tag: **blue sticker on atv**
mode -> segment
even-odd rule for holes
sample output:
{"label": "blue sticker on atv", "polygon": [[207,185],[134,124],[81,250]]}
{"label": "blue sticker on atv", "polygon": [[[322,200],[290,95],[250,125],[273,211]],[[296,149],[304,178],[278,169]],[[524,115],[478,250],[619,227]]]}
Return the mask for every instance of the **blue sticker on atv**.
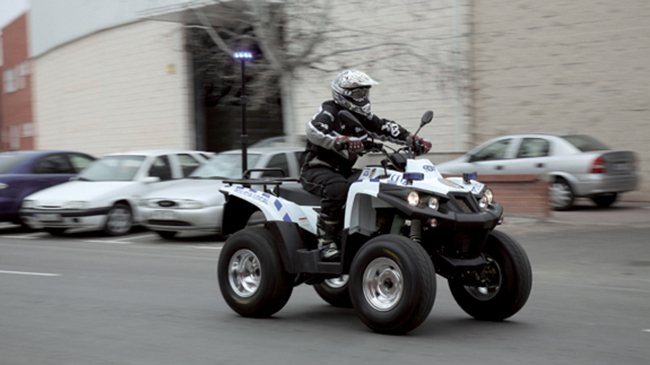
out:
{"label": "blue sticker on atv", "polygon": [[423,166],[423,168],[425,171],[431,172],[435,171],[435,167],[432,165],[427,165]]}

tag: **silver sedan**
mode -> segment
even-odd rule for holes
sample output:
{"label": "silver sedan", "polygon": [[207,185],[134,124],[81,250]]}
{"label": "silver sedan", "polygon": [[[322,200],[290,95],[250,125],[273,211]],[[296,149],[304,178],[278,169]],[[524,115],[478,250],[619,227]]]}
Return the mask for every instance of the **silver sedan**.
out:
{"label": "silver sedan", "polygon": [[545,174],[551,177],[550,196],[550,204],[556,210],[566,210],[571,208],[576,197],[587,197],[600,207],[607,207],[615,202],[619,194],[637,189],[639,182],[639,178],[636,169],[637,158],[634,152],[628,151],[613,150],[592,137],[584,135],[521,134],[504,136],[487,141],[459,158],[436,165],[442,174],[460,174],[468,172],[476,172],[480,174]]}
{"label": "silver sedan", "polygon": [[[239,179],[242,175],[242,159],[240,150],[235,150],[220,153],[211,158],[206,164],[198,168],[187,178],[177,181],[163,189],[142,196],[138,207],[143,219],[143,226],[159,234],[162,238],[169,239],[175,237],[178,232],[189,231],[211,233],[220,233],[222,229],[222,217],[225,198],[219,190],[225,180]],[[247,168],[252,169],[273,168],[277,170],[252,172],[251,178],[282,176],[281,169],[286,177],[298,177],[299,171],[298,159],[304,148],[284,147],[286,148],[252,148],[247,150]]]}

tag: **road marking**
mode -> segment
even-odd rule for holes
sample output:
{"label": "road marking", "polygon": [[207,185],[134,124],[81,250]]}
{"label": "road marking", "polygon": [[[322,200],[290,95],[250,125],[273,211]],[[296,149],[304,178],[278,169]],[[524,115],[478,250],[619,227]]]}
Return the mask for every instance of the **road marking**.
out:
{"label": "road marking", "polygon": [[642,332],[649,332],[650,334],[650,329],[643,329]]}
{"label": "road marking", "polygon": [[193,248],[198,249],[208,249],[221,250],[222,248],[222,246],[215,247],[213,246],[196,246]]}
{"label": "road marking", "polygon": [[125,242],[117,240],[85,240],[82,242],[93,243],[104,243],[117,244],[126,245],[133,244],[130,242]]}
{"label": "road marking", "polygon": [[4,235],[0,236],[0,237],[7,238],[27,239],[36,239],[43,236],[43,233],[41,232],[38,232],[34,233],[26,235]]}
{"label": "road marking", "polygon": [[61,276],[60,274],[46,273],[28,272],[10,271],[6,271],[0,270],[0,274],[9,274],[22,275],[39,276],[43,276],[54,277]]}

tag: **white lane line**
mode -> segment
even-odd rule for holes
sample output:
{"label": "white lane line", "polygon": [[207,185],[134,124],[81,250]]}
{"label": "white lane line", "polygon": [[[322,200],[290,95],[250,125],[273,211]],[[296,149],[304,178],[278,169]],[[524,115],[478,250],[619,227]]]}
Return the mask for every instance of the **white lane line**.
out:
{"label": "white lane line", "polygon": [[222,248],[222,246],[215,247],[213,246],[196,246],[193,248],[198,249],[208,249],[221,250]]}
{"label": "white lane line", "polygon": [[642,332],[649,332],[650,334],[650,329],[643,329]]}
{"label": "white lane line", "polygon": [[61,276],[61,274],[46,273],[28,272],[10,271],[6,271],[0,270],[0,274],[7,274],[22,275],[39,276],[43,276],[54,277]]}
{"label": "white lane line", "polygon": [[27,239],[36,239],[44,236],[44,233],[41,232],[37,232],[35,233],[24,235],[4,235],[0,236],[0,237],[4,238],[8,238]]}
{"label": "white lane line", "polygon": [[126,245],[133,244],[130,242],[126,242],[115,240],[85,240],[82,242],[93,243],[104,243],[117,244]]}

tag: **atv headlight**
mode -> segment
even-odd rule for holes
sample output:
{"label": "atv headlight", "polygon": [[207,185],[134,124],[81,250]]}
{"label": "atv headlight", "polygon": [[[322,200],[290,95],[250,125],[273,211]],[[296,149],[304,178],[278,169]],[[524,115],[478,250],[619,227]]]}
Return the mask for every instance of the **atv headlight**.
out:
{"label": "atv headlight", "polygon": [[420,202],[420,198],[418,193],[416,191],[412,191],[408,194],[407,199],[407,201],[409,205],[414,207],[418,206]]}
{"label": "atv headlight", "polygon": [[438,210],[440,205],[439,203],[439,199],[436,197],[430,197],[428,201],[428,204],[429,208],[430,208],[437,211]]}
{"label": "atv headlight", "polygon": [[484,195],[479,201],[479,207],[484,210],[487,209],[487,208],[489,204],[487,196]]}
{"label": "atv headlight", "polygon": [[493,192],[492,190],[488,188],[485,192],[484,195],[488,200],[488,204],[492,204],[493,200]]}
{"label": "atv headlight", "polygon": [[9,185],[4,183],[0,183],[0,190],[4,189],[9,187]]}

